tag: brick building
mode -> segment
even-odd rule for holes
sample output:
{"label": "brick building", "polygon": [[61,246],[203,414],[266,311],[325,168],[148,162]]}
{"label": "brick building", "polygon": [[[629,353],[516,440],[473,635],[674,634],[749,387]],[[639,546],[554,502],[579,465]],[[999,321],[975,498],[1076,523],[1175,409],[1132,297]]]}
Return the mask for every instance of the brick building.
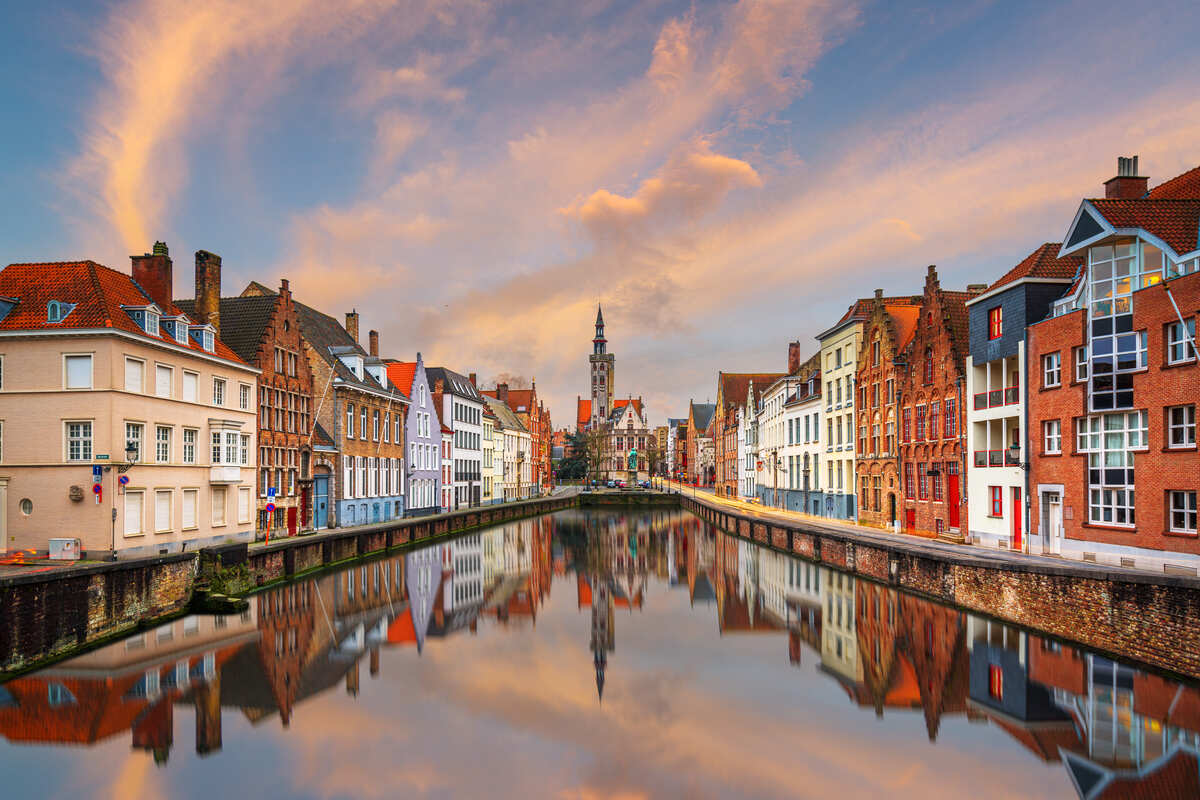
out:
{"label": "brick building", "polygon": [[530,480],[534,495],[549,490],[552,483],[552,472],[550,462],[553,434],[549,412],[538,398],[535,379],[529,389],[513,389],[506,383],[498,383],[494,390],[483,390],[482,394],[495,398],[506,404],[529,433],[530,439]]}
{"label": "brick building", "polygon": [[863,345],[858,354],[855,375],[857,394],[855,413],[857,434],[855,465],[859,523],[894,528],[899,516],[901,481],[897,444],[900,431],[899,385],[903,382],[904,354],[916,331],[920,307],[911,303],[892,303],[877,289],[867,308],[864,329]]}
{"label": "brick building", "polygon": [[1195,330],[1200,307],[1200,251],[1196,232],[1200,215],[1200,167],[1147,191],[1148,178],[1137,175],[1136,158],[1119,160],[1118,175],[1106,183],[1106,198],[1083,200],[1065,238],[1061,254],[1087,257],[1080,279],[1052,306],[1051,317],[1028,327],[1027,340],[1033,381],[1029,392],[1029,414],[1039,440],[1031,456],[1031,533],[1043,549],[1069,557],[1195,575],[1200,565],[1196,504],[1200,471],[1195,418],[1200,379],[1195,350]]}
{"label": "brick building", "polygon": [[689,413],[686,425],[687,430],[685,447],[686,463],[682,477],[684,481],[706,486],[712,483],[713,477],[710,467],[712,456],[711,424],[716,410],[715,404],[699,404],[689,400]]}
{"label": "brick building", "polygon": [[[221,257],[207,253],[197,254],[195,299],[175,301],[185,313],[194,316],[202,311],[210,316],[223,341],[245,361],[261,370],[258,384],[257,417],[258,472],[256,480],[256,537],[294,535],[313,526],[313,491],[311,469],[312,373],[304,353],[298,317],[287,279],[283,279],[278,292],[256,290],[253,283],[242,296],[221,297]],[[274,504],[274,514],[266,511],[267,504]]]}
{"label": "brick building", "polygon": [[781,373],[734,373],[718,372],[717,399],[712,421],[712,427],[715,491],[719,496],[738,497],[739,474],[738,470],[737,409],[745,404],[751,385],[761,389],[771,385],[785,375]]}
{"label": "brick building", "polygon": [[1025,333],[1028,323],[1046,318],[1051,304],[1074,282],[1083,260],[1075,256],[1059,258],[1060,243],[1045,243],[968,303],[970,350],[967,361],[968,435],[967,490],[971,543],[1026,551],[1028,524],[1025,499],[1029,489],[1024,464],[1028,459],[1030,437],[1026,427],[1025,389],[1028,385]]}
{"label": "brick building", "polygon": [[898,400],[901,427],[899,457],[904,489],[902,527],[907,532],[937,536],[961,542],[967,529],[967,507],[963,481],[965,474],[965,359],[968,352],[968,292],[942,291],[934,265],[928,268],[917,327],[904,354],[905,368],[898,377]]}

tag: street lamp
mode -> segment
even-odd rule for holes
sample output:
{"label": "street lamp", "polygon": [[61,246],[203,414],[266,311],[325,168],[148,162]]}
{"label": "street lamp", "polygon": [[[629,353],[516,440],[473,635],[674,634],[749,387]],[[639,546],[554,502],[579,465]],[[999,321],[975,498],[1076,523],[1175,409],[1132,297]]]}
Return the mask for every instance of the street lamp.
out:
{"label": "street lamp", "polygon": [[117,470],[118,474],[122,474],[128,471],[136,463],[138,455],[139,449],[137,442],[133,440],[128,440],[125,448],[126,464],[118,465]]}

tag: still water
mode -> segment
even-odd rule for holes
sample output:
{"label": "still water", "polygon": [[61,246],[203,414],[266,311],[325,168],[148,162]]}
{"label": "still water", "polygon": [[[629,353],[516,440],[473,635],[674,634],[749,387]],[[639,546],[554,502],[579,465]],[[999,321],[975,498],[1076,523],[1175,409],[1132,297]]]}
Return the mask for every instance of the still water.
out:
{"label": "still water", "polygon": [[0,797],[520,797],[1194,797],[1199,792],[1200,689],[993,621],[878,586],[726,536],[685,512],[626,514],[575,510],[506,525],[261,593],[240,616],[189,616],[0,686]]}

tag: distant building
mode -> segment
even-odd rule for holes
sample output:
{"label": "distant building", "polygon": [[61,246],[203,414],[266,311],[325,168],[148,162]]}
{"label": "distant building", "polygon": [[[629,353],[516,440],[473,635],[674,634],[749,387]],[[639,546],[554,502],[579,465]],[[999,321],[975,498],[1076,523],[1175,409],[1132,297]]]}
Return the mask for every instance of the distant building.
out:
{"label": "distant building", "polygon": [[719,372],[717,383],[717,401],[712,423],[715,478],[715,490],[718,495],[732,497],[737,495],[738,482],[737,409],[745,403],[750,386],[766,387],[785,376],[780,373],[733,373]]}
{"label": "distant building", "polygon": [[453,443],[452,508],[474,507],[480,505],[482,493],[482,444],[483,428],[482,417],[484,401],[477,388],[475,373],[465,376],[446,368],[436,367],[425,370],[441,422],[453,431]]}
{"label": "distant building", "polygon": [[404,439],[407,455],[405,470],[407,481],[407,501],[406,516],[417,516],[439,512],[441,506],[440,411],[436,407],[421,353],[417,352],[417,361],[409,362],[387,360],[387,373],[394,386],[412,401],[405,425]]}
{"label": "distant building", "polygon": [[685,445],[686,473],[682,476],[687,482],[706,486],[711,485],[714,479],[711,425],[716,408],[716,404],[697,404],[693,401],[689,401],[689,414],[686,425],[687,431]]}

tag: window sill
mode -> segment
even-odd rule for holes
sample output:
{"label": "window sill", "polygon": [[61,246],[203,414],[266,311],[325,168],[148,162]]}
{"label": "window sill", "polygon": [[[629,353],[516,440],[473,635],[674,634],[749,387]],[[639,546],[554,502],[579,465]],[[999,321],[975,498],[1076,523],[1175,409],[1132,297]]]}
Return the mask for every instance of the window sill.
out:
{"label": "window sill", "polygon": [[1184,360],[1186,361],[1172,362],[1166,362],[1161,365],[1160,370],[1166,370],[1188,367],[1194,367],[1197,363],[1195,359]]}
{"label": "window sill", "polygon": [[1130,526],[1115,524],[1095,523],[1083,522],[1080,527],[1087,529],[1102,530],[1122,533],[1133,534],[1137,533],[1136,525]]}
{"label": "window sill", "polygon": [[1168,529],[1163,532],[1163,536],[1191,539],[1199,538],[1197,531],[1181,531]]}
{"label": "window sill", "polygon": [[1196,453],[1198,449],[1197,444],[1193,444],[1185,446],[1167,446],[1162,448],[1160,452],[1167,453]]}

